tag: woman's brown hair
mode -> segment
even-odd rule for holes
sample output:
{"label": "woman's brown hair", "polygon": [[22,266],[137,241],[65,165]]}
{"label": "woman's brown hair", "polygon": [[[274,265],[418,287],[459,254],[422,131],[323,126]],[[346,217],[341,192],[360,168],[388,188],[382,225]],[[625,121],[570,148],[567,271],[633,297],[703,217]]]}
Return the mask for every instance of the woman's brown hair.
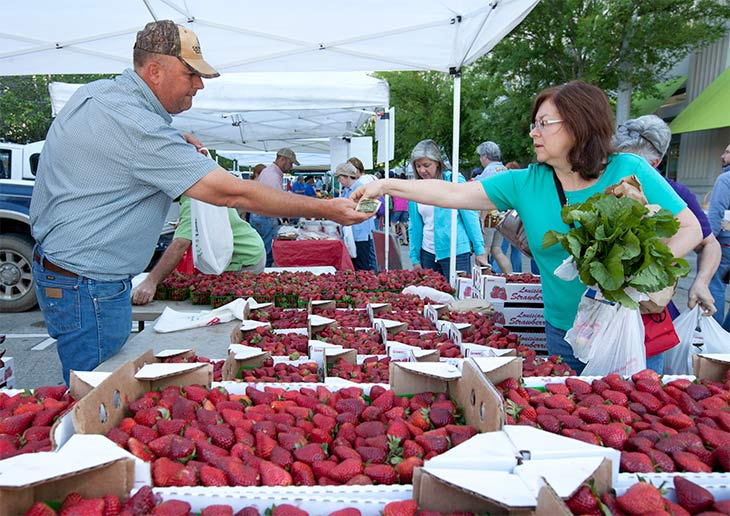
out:
{"label": "woman's brown hair", "polygon": [[534,101],[531,113],[531,120],[535,122],[535,117],[542,103],[549,99],[554,103],[566,127],[574,138],[575,142],[568,154],[568,160],[573,170],[579,173],[583,179],[593,179],[599,177],[607,162],[608,155],[615,152],[610,142],[614,132],[614,116],[607,97],[600,88],[581,81],[573,81],[542,91]]}
{"label": "woman's brown hair", "polygon": [[364,166],[362,162],[359,158],[355,157],[351,157],[346,161],[352,164],[358,171],[361,175],[364,174]]}

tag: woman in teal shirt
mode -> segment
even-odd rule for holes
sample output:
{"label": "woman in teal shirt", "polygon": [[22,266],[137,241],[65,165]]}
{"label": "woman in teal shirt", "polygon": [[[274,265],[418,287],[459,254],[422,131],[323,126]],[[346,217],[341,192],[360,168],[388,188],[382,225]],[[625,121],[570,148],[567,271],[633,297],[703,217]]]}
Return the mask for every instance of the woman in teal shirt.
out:
{"label": "woman in teal shirt", "polygon": [[649,203],[658,204],[672,212],[680,222],[680,229],[667,243],[675,256],[682,257],[696,247],[702,239],[700,226],[696,218],[664,179],[643,159],[635,155],[614,153],[611,142],[614,129],[613,114],[606,95],[598,88],[580,81],[573,81],[539,93],[532,107],[530,135],[533,141],[537,162],[522,170],[510,170],[485,180],[460,184],[426,181],[401,181],[385,180],[373,183],[353,193],[354,200],[388,194],[443,207],[489,210],[516,208],[523,222],[530,248],[541,272],[548,353],[561,355],[570,366],[580,372],[585,365],[575,358],[569,345],[564,339],[565,332],[572,327],[580,299],[585,289],[579,279],[565,281],[556,277],[552,272],[569,255],[559,246],[542,249],[543,236],[548,229],[566,233],[570,228],[561,220],[561,206],[553,176],[553,172],[564,189],[568,203],[579,203],[629,175],[637,175]]}
{"label": "woman in teal shirt", "polygon": [[[410,223],[409,228],[410,251],[409,256],[414,268],[428,268],[436,271],[448,278],[450,267],[451,226],[451,210],[411,201],[408,206]],[[489,260],[484,255],[484,242],[477,211],[459,209],[456,222],[456,270],[471,272],[471,252],[476,253],[478,263],[486,265]],[[414,147],[411,156],[411,162],[417,179],[440,179],[451,182],[452,172],[446,169],[438,145],[432,140],[423,140]],[[459,174],[458,183],[465,183],[464,177]]]}

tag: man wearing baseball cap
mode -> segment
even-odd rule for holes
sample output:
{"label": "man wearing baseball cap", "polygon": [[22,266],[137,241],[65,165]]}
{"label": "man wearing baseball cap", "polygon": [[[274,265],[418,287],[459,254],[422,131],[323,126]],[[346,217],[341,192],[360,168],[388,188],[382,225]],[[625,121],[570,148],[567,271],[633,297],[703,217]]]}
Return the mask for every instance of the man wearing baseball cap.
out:
{"label": "man wearing baseball cap", "polygon": [[37,243],[32,264],[36,292],[50,337],[55,338],[65,381],[69,383],[69,370],[91,370],[120,350],[131,330],[130,278],[147,267],[172,200],[183,194],[207,202],[271,216],[297,216],[329,218],[349,225],[366,219],[351,200],[321,201],[303,196],[293,196],[260,182],[238,180],[203,153],[201,141],[172,127],[172,115],[190,109],[194,95],[204,87],[202,78],[218,77],[218,72],[204,59],[198,39],[192,31],[169,20],[148,23],[137,35],[133,53],[134,66],[115,78],[92,82],[78,89],[51,125],[39,162],[30,211],[31,231]]}
{"label": "man wearing baseball cap", "polygon": [[[297,159],[296,154],[292,149],[284,147],[278,150],[274,162],[262,170],[257,181],[277,189],[284,191],[284,175],[292,170],[293,165],[300,165]],[[259,234],[264,242],[264,246],[266,251],[266,267],[271,267],[273,264],[273,253],[272,249],[273,241],[277,234],[280,226],[278,217],[272,217],[259,213],[252,213],[249,219],[251,224]]]}

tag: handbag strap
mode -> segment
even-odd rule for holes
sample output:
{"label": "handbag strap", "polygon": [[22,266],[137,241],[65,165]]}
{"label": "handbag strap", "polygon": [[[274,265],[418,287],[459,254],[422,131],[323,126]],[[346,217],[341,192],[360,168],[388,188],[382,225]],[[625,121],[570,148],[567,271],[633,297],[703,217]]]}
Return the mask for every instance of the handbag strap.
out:
{"label": "handbag strap", "polygon": [[[557,176],[556,172],[553,169],[553,177],[558,195],[560,200],[561,208],[567,205],[567,200],[562,184]],[[569,225],[572,229],[575,229],[575,225],[572,221]]]}

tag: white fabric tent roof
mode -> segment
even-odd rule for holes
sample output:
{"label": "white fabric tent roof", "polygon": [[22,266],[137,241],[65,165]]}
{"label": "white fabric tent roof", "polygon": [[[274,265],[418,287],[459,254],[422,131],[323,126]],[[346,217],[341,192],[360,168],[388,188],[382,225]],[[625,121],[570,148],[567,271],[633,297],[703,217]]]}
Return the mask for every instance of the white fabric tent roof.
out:
{"label": "white fabric tent roof", "polygon": [[337,0],[271,0],[264,2],[232,2],[228,0],[123,0],[112,2],[93,0],[71,0],[60,3],[55,0],[33,0],[24,2],[5,2],[2,11],[3,22],[0,31],[0,75],[92,73],[116,73],[131,65],[131,51],[137,30],[153,19],[171,19],[194,30],[198,34],[205,59],[221,72],[262,71],[358,71],[381,70],[457,70],[487,52],[526,16],[539,0],[362,0],[357,2]]}
{"label": "white fabric tent roof", "polygon": [[[321,72],[317,73],[245,73],[223,74],[220,78],[205,80],[205,88],[197,93],[193,102],[193,108],[174,117],[173,125],[179,129],[195,134],[209,147],[217,149],[262,150],[268,151],[287,146],[300,150],[329,153],[329,143],[311,139],[353,136],[375,112],[389,106],[389,90],[387,82],[359,72]],[[54,117],[80,85],[54,82],[49,87]]]}

